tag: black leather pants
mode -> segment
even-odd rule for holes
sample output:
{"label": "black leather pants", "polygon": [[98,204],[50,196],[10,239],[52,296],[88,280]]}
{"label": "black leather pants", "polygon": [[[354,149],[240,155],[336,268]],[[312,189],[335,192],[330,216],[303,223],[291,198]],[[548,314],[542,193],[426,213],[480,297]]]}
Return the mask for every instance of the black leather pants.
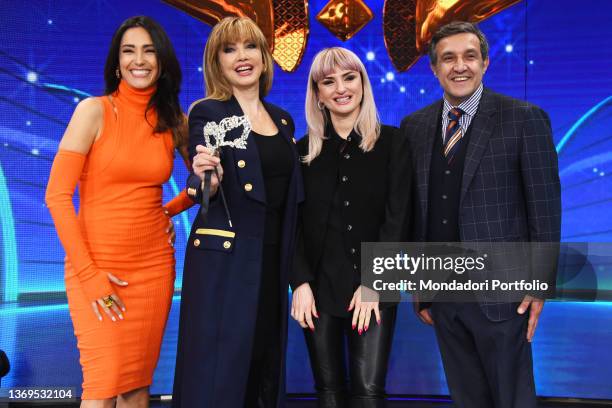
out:
{"label": "black leather pants", "polygon": [[[368,331],[360,334],[351,328],[352,317],[342,318],[319,312],[319,318],[314,320],[315,329],[313,333],[308,329],[304,330],[318,397],[318,406],[328,408],[344,407],[349,408],[376,408],[385,407],[385,386],[388,363],[396,317],[396,306],[381,309],[381,325],[377,325],[373,313]],[[348,345],[348,366],[349,382],[347,387],[347,374],[345,356],[345,337]]]}

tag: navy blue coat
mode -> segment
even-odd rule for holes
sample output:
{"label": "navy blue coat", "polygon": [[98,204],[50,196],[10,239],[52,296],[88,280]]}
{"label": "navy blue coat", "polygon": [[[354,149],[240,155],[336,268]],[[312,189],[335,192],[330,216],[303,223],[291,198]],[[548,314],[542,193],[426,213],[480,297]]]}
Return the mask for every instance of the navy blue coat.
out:
{"label": "navy blue coat", "polygon": [[[247,139],[247,149],[223,147],[221,157],[224,174],[222,183],[232,218],[233,228],[229,227],[225,211],[218,193],[211,201],[207,222],[204,226],[199,216],[194,220],[186,251],[183,278],[177,359],[173,395],[173,407],[194,407],[237,408],[243,406],[250,364],[259,296],[266,200],[264,182],[256,142]],[[297,206],[303,199],[303,187],[297,151],[293,137],[295,126],[290,115],[279,107],[264,102],[266,109],[293,152],[294,166],[287,197],[282,229],[280,265],[281,281],[281,330],[279,334],[283,351],[278,406],[284,406],[285,361],[288,276],[294,250]],[[227,101],[202,100],[193,107],[189,115],[190,142],[190,156],[195,157],[195,145],[204,144],[203,127],[212,120],[218,124],[223,118],[244,115],[238,102],[233,98]],[[199,177],[192,175],[188,181],[188,188],[199,190]],[[226,140],[236,139],[243,131],[242,127],[227,132]]]}
{"label": "navy blue coat", "polygon": [[[462,178],[458,209],[459,213],[459,234],[461,242],[559,242],[561,225],[561,199],[557,157],[548,116],[543,110],[529,103],[495,93],[485,87],[478,110],[471,124],[471,134],[468,144]],[[430,167],[435,137],[442,137],[438,132],[442,109],[442,99],[404,118],[400,127],[410,143],[415,174],[414,241],[422,241],[426,239],[429,193]],[[505,320],[516,315],[516,305],[502,300],[479,299],[481,308],[486,316],[493,321]]]}

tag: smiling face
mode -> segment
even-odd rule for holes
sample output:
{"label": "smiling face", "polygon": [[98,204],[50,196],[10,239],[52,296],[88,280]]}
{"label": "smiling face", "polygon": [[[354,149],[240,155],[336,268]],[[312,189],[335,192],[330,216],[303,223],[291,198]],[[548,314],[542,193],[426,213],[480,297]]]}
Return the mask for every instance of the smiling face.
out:
{"label": "smiling face", "polygon": [[441,39],[437,45],[435,50],[437,58],[436,64],[431,66],[432,70],[438,79],[444,91],[446,99],[454,106],[458,105],[462,102],[470,97],[478,88],[482,82],[482,78],[489,64],[489,59],[483,60],[478,37],[474,34],[470,33],[460,33]]}
{"label": "smiling face", "polygon": [[156,51],[149,33],[143,27],[134,27],[125,31],[122,38],[119,53],[119,65],[121,76],[128,84],[134,88],[141,89],[147,88],[155,84],[158,78],[160,73]]}
{"label": "smiling face", "polygon": [[332,72],[317,82],[318,98],[320,102],[329,110],[332,115],[345,116],[354,115],[355,119],[358,116],[363,96],[363,87],[360,72],[352,70],[341,70],[336,67]]}
{"label": "smiling face", "polygon": [[237,90],[243,90],[255,87],[259,87],[259,80],[264,68],[262,52],[254,41],[239,41],[232,43],[228,43],[219,50],[218,55],[219,63],[222,73],[234,91]]}

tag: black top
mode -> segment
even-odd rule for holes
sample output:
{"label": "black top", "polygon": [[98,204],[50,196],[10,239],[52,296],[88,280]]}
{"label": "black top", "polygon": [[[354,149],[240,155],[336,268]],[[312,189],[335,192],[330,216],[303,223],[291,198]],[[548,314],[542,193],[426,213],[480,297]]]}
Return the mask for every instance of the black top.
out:
{"label": "black top", "polygon": [[345,141],[332,129],[328,142],[338,153],[336,160],[336,170],[335,175],[329,174],[335,178],[333,197],[327,221],[327,227],[323,247],[323,253],[317,269],[318,273],[317,279],[311,285],[318,309],[337,316],[345,316],[351,299],[355,290],[359,286],[360,274],[354,261],[358,249],[350,247],[347,255],[344,232],[347,228],[343,221],[343,210],[351,205],[349,200],[343,200],[340,184],[347,181],[347,176],[341,170],[344,151],[357,135],[353,131]]}
{"label": "black top", "polygon": [[[305,282],[309,282],[314,292],[318,310],[338,316],[346,316],[349,303],[354,291],[361,283],[361,242],[393,242],[406,240],[408,229],[410,189],[410,157],[406,140],[398,134],[396,128],[384,126],[373,150],[364,153],[359,146],[362,138],[354,131],[345,140],[338,136],[331,126],[327,129],[321,152],[310,164],[302,164],[306,199],[300,209],[296,258],[290,281],[293,289]],[[308,152],[308,135],[298,142],[298,150],[302,157]]]}
{"label": "black top", "polygon": [[264,244],[278,244],[280,240],[281,230],[281,223],[287,195],[287,191],[293,168],[293,159],[290,148],[287,142],[277,134],[272,136],[265,136],[252,131],[258,149],[264,181],[264,185],[266,196],[266,211],[264,235]]}

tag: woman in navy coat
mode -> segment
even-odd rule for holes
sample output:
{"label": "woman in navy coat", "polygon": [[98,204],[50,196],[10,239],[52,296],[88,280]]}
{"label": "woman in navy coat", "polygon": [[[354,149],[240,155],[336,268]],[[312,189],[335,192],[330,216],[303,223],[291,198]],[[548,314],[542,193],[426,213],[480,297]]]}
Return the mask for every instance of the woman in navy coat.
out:
{"label": "woman in navy coat", "polygon": [[[206,222],[199,215],[194,221],[188,243],[184,267],[177,360],[173,396],[173,407],[213,407],[217,408],[284,407],[284,397],[288,275],[294,246],[297,206],[303,196],[301,173],[294,138],[294,123],[287,112],[262,100],[272,84],[273,62],[263,34],[251,19],[225,18],[214,27],[207,41],[205,52],[205,75],[207,98],[193,104],[189,115],[190,147],[194,173],[188,180],[188,194],[200,201],[203,172],[217,167],[227,203],[229,215],[217,187],[219,180],[213,175],[210,185],[211,195]],[[220,158],[213,156],[211,150],[204,147],[204,133],[232,143],[220,148]]]}

